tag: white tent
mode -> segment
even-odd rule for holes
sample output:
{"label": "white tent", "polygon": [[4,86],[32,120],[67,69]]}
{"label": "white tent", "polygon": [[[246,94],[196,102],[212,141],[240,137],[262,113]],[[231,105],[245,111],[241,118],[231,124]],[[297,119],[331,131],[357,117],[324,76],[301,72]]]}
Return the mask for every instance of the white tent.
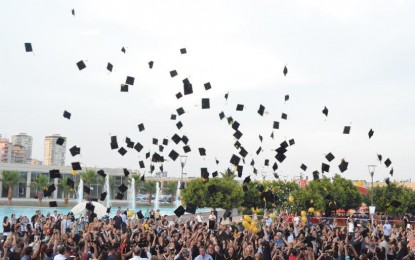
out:
{"label": "white tent", "polygon": [[[96,208],[94,208],[94,213],[97,214],[97,217],[102,217],[106,215],[107,208],[102,204],[94,201],[91,201],[92,205]],[[82,202],[78,204],[71,209],[71,212],[75,215],[79,214],[86,210],[86,205],[90,202]]]}

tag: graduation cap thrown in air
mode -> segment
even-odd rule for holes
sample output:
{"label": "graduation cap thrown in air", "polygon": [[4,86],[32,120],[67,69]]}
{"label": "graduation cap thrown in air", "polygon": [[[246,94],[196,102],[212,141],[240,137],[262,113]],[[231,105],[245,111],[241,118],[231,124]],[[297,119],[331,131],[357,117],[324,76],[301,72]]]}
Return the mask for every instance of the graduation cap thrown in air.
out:
{"label": "graduation cap thrown in air", "polygon": [[74,146],[68,150],[70,151],[70,152],[73,157],[80,154],[80,150],[82,149],[76,146]]}
{"label": "graduation cap thrown in air", "polygon": [[77,62],[76,64],[79,70],[82,70],[86,68],[86,66],[84,62],[85,61],[80,60],[82,61]]}

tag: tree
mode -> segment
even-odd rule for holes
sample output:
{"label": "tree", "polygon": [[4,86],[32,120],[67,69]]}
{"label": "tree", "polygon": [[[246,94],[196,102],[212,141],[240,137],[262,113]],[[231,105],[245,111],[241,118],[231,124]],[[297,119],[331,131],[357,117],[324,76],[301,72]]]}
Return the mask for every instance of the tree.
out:
{"label": "tree", "polygon": [[242,210],[243,214],[253,215],[252,214],[252,208],[257,208],[257,207],[261,208],[262,204],[263,204],[260,199],[261,193],[258,189],[258,186],[259,182],[254,182],[252,181],[247,184],[246,183],[243,199],[242,205],[240,205],[244,208]]}
{"label": "tree", "polygon": [[4,171],[2,172],[2,176],[0,179],[4,186],[8,187],[8,204],[9,206],[12,205],[13,189],[13,187],[18,185],[20,179],[20,175],[19,172],[15,171]]}
{"label": "tree", "polygon": [[43,194],[43,190],[44,190],[47,188],[49,180],[47,176],[41,175],[39,175],[34,181],[32,184],[32,188],[36,190],[38,199],[38,202],[39,206],[42,205]]}
{"label": "tree", "polygon": [[[226,178],[212,178],[207,181],[201,179],[197,179],[192,181],[188,183],[187,188],[183,192],[183,197],[186,202],[196,204],[199,208],[208,207],[230,209],[239,207],[242,203],[244,194],[241,186],[234,180],[230,180]],[[213,193],[213,194],[209,192],[208,187],[214,185],[217,191]]]}
{"label": "tree", "polygon": [[220,173],[220,174],[223,179],[234,180],[236,176],[235,175],[228,167],[225,171]]}
{"label": "tree", "polygon": [[167,195],[171,195],[170,199],[170,203],[173,204],[176,198],[175,198],[177,190],[178,184],[177,182],[167,182],[167,188],[166,186],[165,192]]}
{"label": "tree", "polygon": [[144,192],[149,194],[149,202],[151,205],[152,199],[152,195],[156,193],[156,182],[152,181],[146,181],[145,183],[144,181],[143,188]]}
{"label": "tree", "polygon": [[74,192],[74,189],[72,187],[68,186],[68,177],[65,176],[65,177],[61,179],[58,183],[58,187],[59,191],[63,192],[64,196],[64,204],[67,205],[68,205],[69,197],[70,194]]}
{"label": "tree", "polygon": [[[376,211],[383,212],[390,214],[394,214],[410,212],[414,211],[415,202],[415,195],[414,191],[402,186],[392,182],[389,186],[378,187],[374,187],[372,191],[370,189],[364,201],[370,206],[371,197],[373,194],[373,202],[376,207]],[[401,204],[398,207],[394,207],[390,202],[396,201]]]}
{"label": "tree", "polygon": [[85,186],[91,187],[90,186],[98,181],[97,178],[97,176],[95,172],[91,170],[87,170],[89,171],[83,172],[80,175],[80,177],[83,181]]}

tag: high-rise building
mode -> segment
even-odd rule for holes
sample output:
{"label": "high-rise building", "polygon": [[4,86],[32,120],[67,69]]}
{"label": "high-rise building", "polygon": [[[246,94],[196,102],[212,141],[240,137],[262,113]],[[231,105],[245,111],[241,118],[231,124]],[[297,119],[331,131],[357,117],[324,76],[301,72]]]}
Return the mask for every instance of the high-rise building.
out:
{"label": "high-rise building", "polygon": [[24,147],[20,145],[13,145],[11,148],[11,163],[16,163],[23,164],[27,163],[27,160],[25,154],[25,147]]}
{"label": "high-rise building", "polygon": [[13,145],[16,145],[23,146],[24,150],[25,157],[25,161],[21,163],[30,163],[32,156],[32,146],[33,140],[32,136],[28,135],[25,133],[20,133],[20,134],[12,136],[12,141]]}
{"label": "high-rise building", "polygon": [[10,163],[11,161],[11,157],[12,145],[7,138],[1,138],[0,141],[0,162],[3,163]]}
{"label": "high-rise building", "polygon": [[[66,143],[66,137],[61,137],[60,135],[56,134],[54,135],[45,137],[44,146],[44,159],[43,164],[46,165],[54,165],[63,166],[65,165]],[[60,137],[64,139],[65,140],[63,144],[59,146],[56,142]]]}

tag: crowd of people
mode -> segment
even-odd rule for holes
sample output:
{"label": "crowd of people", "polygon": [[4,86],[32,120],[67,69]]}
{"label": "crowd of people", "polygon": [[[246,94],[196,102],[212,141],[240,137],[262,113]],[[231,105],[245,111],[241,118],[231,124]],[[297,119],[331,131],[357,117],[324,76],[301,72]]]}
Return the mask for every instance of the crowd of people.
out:
{"label": "crowd of people", "polygon": [[[346,225],[339,225],[335,219],[321,219],[317,222],[303,221],[299,218],[290,218],[284,211],[257,217],[258,228],[254,231],[244,228],[241,218],[225,219],[219,217],[217,211],[212,209],[210,216],[203,218],[200,214],[182,217],[162,216],[159,211],[152,211],[147,218],[140,213],[132,215],[119,208],[114,217],[105,216],[101,218],[69,214],[65,215],[55,211],[51,214],[43,215],[38,210],[34,216],[5,216],[3,220],[3,233],[0,243],[0,256],[2,260],[67,260],[82,260],[97,259],[101,260],[178,259],[182,260],[239,259],[306,260],[348,260],[352,259],[371,260],[414,259],[415,244],[411,221],[407,218],[392,223],[388,218],[374,220],[373,225],[371,219],[348,217]],[[226,211],[225,218],[230,215]]]}

